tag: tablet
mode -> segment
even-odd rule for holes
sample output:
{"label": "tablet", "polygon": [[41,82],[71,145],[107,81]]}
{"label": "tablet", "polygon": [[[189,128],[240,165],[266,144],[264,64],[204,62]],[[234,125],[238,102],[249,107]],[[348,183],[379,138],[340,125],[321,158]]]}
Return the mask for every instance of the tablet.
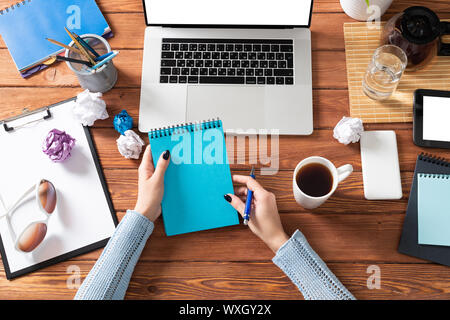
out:
{"label": "tablet", "polygon": [[414,120],[413,129],[414,143],[419,146],[424,147],[443,148],[450,149],[450,91],[425,90],[420,89],[415,91],[414,100]]}

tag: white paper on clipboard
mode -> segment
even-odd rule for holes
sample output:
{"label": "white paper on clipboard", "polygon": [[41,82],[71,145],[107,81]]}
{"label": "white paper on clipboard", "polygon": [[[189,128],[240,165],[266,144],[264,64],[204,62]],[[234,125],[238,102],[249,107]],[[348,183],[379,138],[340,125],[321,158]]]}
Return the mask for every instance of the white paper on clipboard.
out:
{"label": "white paper on clipboard", "polygon": [[[69,101],[50,108],[51,118],[32,123],[8,132],[1,127],[0,132],[0,193],[7,206],[11,206],[25,191],[42,178],[51,181],[57,190],[57,206],[48,223],[47,235],[42,244],[31,253],[23,253],[16,250],[8,229],[5,217],[0,220],[0,233],[5,254],[11,278],[34,270],[33,266],[45,267],[46,263],[68,254],[74,256],[82,253],[83,249],[87,252],[89,246],[109,238],[114,232],[116,219],[109,202],[109,195],[102,184],[102,173],[97,170],[96,163],[84,127],[72,118],[73,101]],[[43,142],[48,132],[54,128],[65,131],[77,140],[71,158],[62,163],[54,163],[42,151]],[[17,210],[12,219],[12,224],[15,231],[31,220],[37,220],[42,217],[36,206],[33,193]],[[16,126],[31,121],[25,117],[7,125]],[[30,118],[39,117],[33,114]],[[2,213],[4,207],[0,207]]]}

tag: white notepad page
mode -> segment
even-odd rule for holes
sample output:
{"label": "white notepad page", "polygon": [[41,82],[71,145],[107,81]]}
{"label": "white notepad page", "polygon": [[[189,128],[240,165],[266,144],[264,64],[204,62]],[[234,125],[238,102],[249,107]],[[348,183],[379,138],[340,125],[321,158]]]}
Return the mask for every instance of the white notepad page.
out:
{"label": "white notepad page", "polygon": [[[0,232],[11,273],[16,272],[39,263],[108,238],[113,234],[115,227],[110,210],[83,127],[72,118],[72,101],[49,109],[53,115],[51,119],[37,122],[9,133],[0,128],[0,194],[9,208],[23,193],[40,179],[44,178],[52,182],[57,190],[57,206],[48,223],[48,231],[43,243],[37,249],[30,253],[18,252],[14,247],[6,222],[5,218],[0,219]],[[72,152],[71,158],[62,163],[54,163],[42,151],[43,141],[49,131],[55,128],[66,132],[76,139],[76,144]],[[31,220],[35,221],[46,216],[38,211],[33,193],[17,210],[12,220],[12,224],[15,231]],[[26,118],[9,125],[14,126],[22,121],[27,123]],[[0,203],[0,213],[4,211]]]}

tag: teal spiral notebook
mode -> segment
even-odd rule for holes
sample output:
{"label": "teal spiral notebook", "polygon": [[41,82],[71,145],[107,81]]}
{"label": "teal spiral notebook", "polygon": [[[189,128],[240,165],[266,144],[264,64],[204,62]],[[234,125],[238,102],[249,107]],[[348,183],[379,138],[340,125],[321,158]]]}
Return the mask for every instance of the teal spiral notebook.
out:
{"label": "teal spiral notebook", "polygon": [[162,205],[162,212],[166,234],[170,236],[240,224],[237,213],[224,199],[224,194],[233,193],[233,188],[229,163],[228,160],[222,123],[219,119],[195,123],[186,124],[149,131],[149,138],[155,165],[162,153],[168,150],[172,153],[169,166],[166,172],[164,185],[165,189]]}

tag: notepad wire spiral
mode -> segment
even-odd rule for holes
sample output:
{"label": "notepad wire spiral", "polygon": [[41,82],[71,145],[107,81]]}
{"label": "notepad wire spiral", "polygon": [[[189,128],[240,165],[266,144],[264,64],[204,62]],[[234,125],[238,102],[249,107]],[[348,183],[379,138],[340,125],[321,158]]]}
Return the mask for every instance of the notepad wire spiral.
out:
{"label": "notepad wire spiral", "polygon": [[14,10],[19,7],[31,2],[33,0],[22,0],[24,1],[20,1],[10,6],[0,10],[0,15],[3,15],[9,13],[9,12]]}
{"label": "notepad wire spiral", "polygon": [[422,161],[438,165],[448,167],[450,167],[450,162],[446,159],[442,157],[437,157],[431,154],[425,153],[421,153],[418,158]]}
{"label": "notepad wire spiral", "polygon": [[435,174],[419,173],[419,177],[423,178],[438,179],[446,179],[446,180],[450,179],[450,175],[442,174]]}
{"label": "notepad wire spiral", "polygon": [[202,121],[192,122],[170,126],[158,128],[150,131],[149,134],[149,138],[152,139],[160,138],[169,136],[182,134],[205,130],[218,128],[222,127],[221,119],[217,118],[215,119],[206,120]]}

